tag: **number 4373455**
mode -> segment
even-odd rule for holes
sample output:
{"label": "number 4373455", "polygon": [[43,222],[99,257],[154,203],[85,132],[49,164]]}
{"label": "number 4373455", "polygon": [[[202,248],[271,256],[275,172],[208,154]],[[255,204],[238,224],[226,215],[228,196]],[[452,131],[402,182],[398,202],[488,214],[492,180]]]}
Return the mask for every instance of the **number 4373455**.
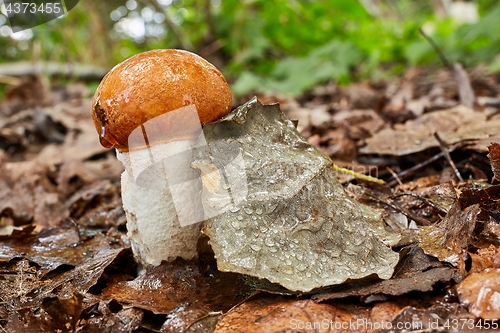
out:
{"label": "number 4373455", "polygon": [[55,3],[41,3],[41,4],[25,2],[17,2],[13,3],[5,3],[5,11],[8,16],[19,14],[29,14],[27,13],[34,14],[42,13],[51,14],[59,14],[63,13],[63,8],[61,7],[61,3],[53,2]]}

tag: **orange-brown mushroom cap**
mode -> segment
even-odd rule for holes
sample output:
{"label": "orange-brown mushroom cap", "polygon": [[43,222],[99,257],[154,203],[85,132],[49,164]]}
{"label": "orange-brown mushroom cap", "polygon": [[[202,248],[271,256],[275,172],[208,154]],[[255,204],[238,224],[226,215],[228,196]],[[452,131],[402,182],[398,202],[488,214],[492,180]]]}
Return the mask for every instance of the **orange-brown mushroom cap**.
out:
{"label": "orange-brown mushroom cap", "polygon": [[[94,96],[92,103],[92,117],[102,145],[106,147],[114,147],[123,152],[129,150],[129,136],[135,129],[140,128],[148,121],[169,112],[179,110],[171,113],[172,117],[161,117],[154,125],[148,127],[148,131],[155,131],[149,136],[161,141],[180,140],[193,137],[202,125],[218,120],[229,113],[232,103],[232,97],[228,84],[220,71],[207,61],[197,55],[187,51],[171,49],[148,51],[132,57],[115,66],[102,80]],[[192,113],[182,111],[187,107],[195,105],[199,119],[192,119]],[[145,141],[149,144],[159,143]]]}

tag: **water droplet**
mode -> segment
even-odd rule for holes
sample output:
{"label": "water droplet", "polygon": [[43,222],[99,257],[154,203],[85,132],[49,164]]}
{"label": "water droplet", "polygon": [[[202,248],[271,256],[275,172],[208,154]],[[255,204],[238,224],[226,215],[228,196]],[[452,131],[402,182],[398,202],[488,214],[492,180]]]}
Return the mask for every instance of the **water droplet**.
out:
{"label": "water droplet", "polygon": [[301,272],[305,271],[307,267],[306,265],[301,263],[302,264],[297,265],[296,268],[297,270]]}
{"label": "water droplet", "polygon": [[269,250],[270,252],[275,253],[279,250],[275,247],[270,247]]}
{"label": "water droplet", "polygon": [[239,211],[241,209],[237,206],[232,206],[229,208],[230,212],[235,213]]}
{"label": "water droplet", "polygon": [[239,215],[235,218],[237,218],[237,220],[242,221],[244,219],[243,216]]}
{"label": "water droplet", "polygon": [[303,255],[301,253],[297,253],[296,256],[297,260],[302,261],[303,259]]}
{"label": "water droplet", "polygon": [[311,273],[310,272],[306,272],[306,277],[309,278],[311,277]]}
{"label": "water droplet", "polygon": [[256,244],[251,244],[250,246],[252,250],[256,251],[260,251],[261,249],[262,248],[258,245]]}
{"label": "water droplet", "polygon": [[291,266],[292,265],[292,261],[289,259],[288,259],[285,261],[286,265]]}
{"label": "water droplet", "polygon": [[257,213],[255,214],[261,215],[263,212],[262,208],[258,207],[255,212]]}
{"label": "water droplet", "polygon": [[264,233],[268,231],[270,229],[266,226],[260,226],[259,228],[262,233]]}
{"label": "water droplet", "polygon": [[252,207],[250,206],[248,206],[244,208],[245,213],[249,215],[251,215],[254,211]]}
{"label": "water droplet", "polygon": [[103,125],[102,129],[102,133],[99,137],[100,144],[105,148],[111,148],[112,146],[112,145],[109,141],[105,139],[104,132],[105,130]]}
{"label": "water droplet", "polygon": [[338,247],[334,247],[336,248],[333,248],[327,251],[329,256],[334,258],[338,258],[340,256],[341,252],[341,251]]}
{"label": "water droplet", "polygon": [[238,230],[240,228],[240,224],[236,221],[232,221],[231,224],[232,225],[234,229]]}
{"label": "water droplet", "polygon": [[266,238],[265,240],[265,244],[270,247],[274,246],[275,245],[274,241],[270,238]]}
{"label": "water droplet", "polygon": [[278,204],[276,203],[272,204],[268,204],[270,205],[267,207],[267,214],[270,214],[274,212],[278,206]]}
{"label": "water droplet", "polygon": [[362,237],[358,237],[354,239],[353,242],[354,245],[359,246],[364,242],[364,239]]}

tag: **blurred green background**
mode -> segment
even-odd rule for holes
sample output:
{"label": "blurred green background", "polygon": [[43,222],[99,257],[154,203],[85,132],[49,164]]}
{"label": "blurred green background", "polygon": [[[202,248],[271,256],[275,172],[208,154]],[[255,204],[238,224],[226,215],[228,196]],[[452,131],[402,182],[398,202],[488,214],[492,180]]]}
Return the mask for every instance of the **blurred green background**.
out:
{"label": "blurred green background", "polygon": [[298,95],[319,84],[334,80],[341,84],[362,80],[379,80],[399,74],[412,65],[442,66],[436,54],[418,31],[420,27],[437,42],[450,62],[459,61],[467,67],[486,65],[489,71],[500,71],[500,3],[496,0],[470,1],[461,10],[450,7],[450,1],[440,0],[415,1],[393,0],[306,0],[298,1],[288,0],[139,0],[117,1],[80,0],[79,4],[63,17],[32,29],[12,34],[6,16],[0,14],[0,64],[21,60],[92,64],[108,69],[119,62],[139,52],[157,48],[181,48],[196,52],[221,69],[231,84],[233,92],[239,95],[257,92],[277,92],[293,95]]}

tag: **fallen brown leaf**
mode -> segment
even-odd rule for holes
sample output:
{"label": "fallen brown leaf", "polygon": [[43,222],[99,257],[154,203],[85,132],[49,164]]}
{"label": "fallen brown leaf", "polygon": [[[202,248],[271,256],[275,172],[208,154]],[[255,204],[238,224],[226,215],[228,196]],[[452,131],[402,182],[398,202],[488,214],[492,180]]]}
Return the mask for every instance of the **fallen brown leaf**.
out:
{"label": "fallen brown leaf", "polygon": [[234,308],[222,317],[217,324],[214,333],[226,333],[243,332],[247,333],[260,332],[272,333],[285,332],[306,332],[310,331],[319,332],[368,332],[366,323],[370,321],[370,313],[368,308],[350,305],[344,305],[318,304],[310,300],[297,300],[278,297],[272,297],[268,295],[260,295]]}
{"label": "fallen brown leaf", "polygon": [[[400,156],[414,153],[422,151],[428,148],[435,147],[439,145],[433,134],[438,133],[443,140],[449,144],[456,143],[465,140],[475,140],[494,135],[500,135],[500,117],[488,119],[484,113],[478,112],[461,105],[453,108],[424,114],[416,119],[408,121],[402,125],[396,124],[393,129],[389,128],[383,129],[371,138],[367,139],[367,146],[360,149],[360,152],[366,154],[384,154]],[[475,147],[483,151],[487,151],[487,147]]]}
{"label": "fallen brown leaf", "polygon": [[460,301],[473,315],[486,319],[496,319],[500,318],[500,269],[487,269],[482,272],[471,274],[466,278],[457,286],[457,290]]}
{"label": "fallen brown leaf", "polygon": [[500,144],[496,142],[492,142],[488,147],[489,152],[488,157],[490,161],[492,170],[494,174],[494,178],[498,181],[500,181]]}
{"label": "fallen brown leaf", "polygon": [[105,299],[112,299],[160,314],[167,314],[183,303],[187,308],[195,305],[191,300],[197,300],[197,306],[204,304],[212,311],[226,311],[239,302],[243,300],[251,289],[243,284],[243,280],[235,274],[218,272],[215,267],[215,262],[208,262],[207,272],[200,272],[200,268],[196,263],[179,259],[172,262],[164,262],[158,266],[148,266],[144,273],[132,281],[122,281],[110,282],[101,295]]}

